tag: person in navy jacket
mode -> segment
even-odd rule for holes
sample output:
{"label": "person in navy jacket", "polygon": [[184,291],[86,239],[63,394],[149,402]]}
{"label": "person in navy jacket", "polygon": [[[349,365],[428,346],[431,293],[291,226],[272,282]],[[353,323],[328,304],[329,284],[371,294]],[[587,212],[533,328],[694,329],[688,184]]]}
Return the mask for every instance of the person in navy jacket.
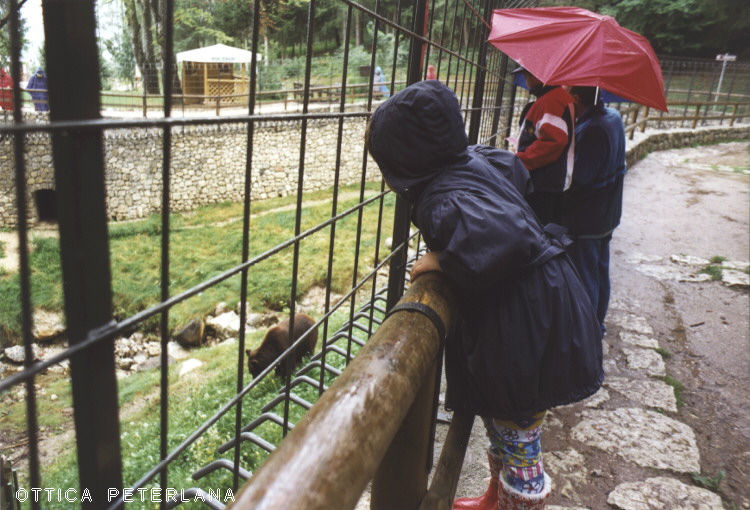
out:
{"label": "person in navy jacket", "polygon": [[457,98],[449,88],[437,80],[425,80],[405,88],[386,101],[372,114],[365,142],[389,187],[408,201],[413,223],[419,228],[430,251],[413,264],[412,281],[427,271],[441,271],[457,293],[459,306],[455,326],[446,343],[447,408],[482,416],[490,441],[488,454],[492,476],[489,490],[481,497],[456,500],[453,509],[542,508],[550,493],[550,481],[543,468],[540,445],[541,424],[547,409],[581,400],[597,392],[603,380],[601,333],[586,293],[564,249],[566,241],[557,225],[542,227],[524,197],[531,189],[529,174],[520,159],[511,152],[487,146],[469,146]]}
{"label": "person in navy jacket", "polygon": [[610,243],[613,232],[620,222],[622,209],[624,176],[626,172],[626,140],[623,121],[619,112],[596,100],[597,91],[595,87],[571,87],[571,95],[575,102],[577,119],[575,133],[576,139],[573,181],[564,198],[565,209],[563,222],[574,242],[568,251],[585,286],[603,332],[610,296],[609,264],[610,260]]}

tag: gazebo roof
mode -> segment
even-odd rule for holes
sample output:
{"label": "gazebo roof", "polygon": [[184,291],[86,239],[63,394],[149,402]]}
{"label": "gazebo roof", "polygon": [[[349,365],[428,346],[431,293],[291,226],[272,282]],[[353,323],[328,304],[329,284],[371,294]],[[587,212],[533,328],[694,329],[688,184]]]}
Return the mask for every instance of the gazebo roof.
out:
{"label": "gazebo roof", "polygon": [[[252,58],[252,52],[238,48],[231,47],[223,44],[216,44],[216,45],[180,52],[175,55],[178,63],[182,61],[208,63],[250,63]],[[262,60],[262,55],[258,52],[256,55],[258,61]]]}

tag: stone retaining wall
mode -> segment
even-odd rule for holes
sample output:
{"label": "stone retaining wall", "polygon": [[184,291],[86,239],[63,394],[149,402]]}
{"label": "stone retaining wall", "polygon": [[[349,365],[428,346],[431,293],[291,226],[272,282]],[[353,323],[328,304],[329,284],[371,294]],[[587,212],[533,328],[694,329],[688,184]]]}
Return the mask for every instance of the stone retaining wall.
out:
{"label": "stone retaining wall", "polygon": [[701,145],[711,145],[724,142],[750,139],[750,125],[743,124],[735,126],[710,126],[693,129],[673,129],[665,131],[657,131],[642,133],[635,141],[628,141],[626,159],[628,168],[652,152]]}
{"label": "stone retaining wall", "polygon": [[[171,168],[171,211],[188,211],[205,204],[242,201],[244,193],[247,140],[245,124],[175,127],[172,133]],[[104,136],[108,215],[113,220],[141,219],[160,210],[162,187],[162,129],[106,129]],[[251,174],[251,197],[256,200],[296,194],[300,158],[301,125],[297,122],[258,123],[254,129]],[[627,162],[631,166],[650,152],[693,145],[706,145],[728,140],[750,139],[750,125],[731,127],[713,127],[637,133],[637,140],[628,142]],[[339,119],[308,120],[305,155],[304,191],[327,189],[334,185]],[[40,219],[34,196],[38,190],[54,190],[50,136],[45,133],[29,133],[25,143],[28,202],[28,220],[32,225]],[[344,118],[339,182],[343,185],[361,181],[365,118]],[[12,137],[0,137],[0,228],[16,226],[15,177]],[[374,163],[368,158],[367,179],[377,180],[381,177]],[[37,113],[28,122],[47,122]]]}

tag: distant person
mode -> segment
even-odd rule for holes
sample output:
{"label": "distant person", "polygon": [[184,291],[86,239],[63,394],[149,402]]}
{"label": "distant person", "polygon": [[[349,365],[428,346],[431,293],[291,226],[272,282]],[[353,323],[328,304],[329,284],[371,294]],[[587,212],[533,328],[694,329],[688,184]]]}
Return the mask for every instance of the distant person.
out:
{"label": "distant person", "polygon": [[395,94],[376,109],[366,130],[366,147],[380,168],[387,185],[407,201],[413,222],[420,230],[430,251],[415,262],[411,275],[412,281],[429,271],[442,272],[456,293],[458,306],[454,329],[446,340],[446,408],[482,416],[489,440],[490,487],[482,497],[456,500],[452,509],[518,509],[541,510],[551,495],[551,481],[542,463],[541,432],[546,409],[584,399],[597,391],[603,380],[601,333],[576,271],[566,256],[560,226],[542,228],[524,198],[531,177],[514,153],[484,145],[469,146],[457,97],[452,90],[438,80],[422,80]]}
{"label": "distant person", "polygon": [[620,222],[623,198],[623,183],[626,170],[626,139],[622,117],[617,110],[605,106],[601,100],[596,101],[597,89],[593,87],[572,87],[570,92],[575,104],[576,117],[575,140],[575,169],[571,186],[565,193],[565,203],[564,224],[569,230],[568,234],[574,241],[568,252],[577,268],[595,311],[603,333],[610,296],[610,281],[609,274],[610,252],[609,247],[613,232]]}
{"label": "distant person", "polygon": [[373,79],[373,90],[377,97],[381,97],[386,98],[390,97],[390,92],[389,88],[385,83],[385,77],[380,66],[375,68]]}
{"label": "distant person", "polygon": [[14,83],[11,76],[7,74],[4,68],[0,67],[0,108],[6,111],[14,111],[13,90]]}
{"label": "distant person", "polygon": [[29,80],[26,87],[28,89],[34,103],[35,110],[39,112],[45,112],[49,111],[47,78],[43,69],[39,67],[34,75]]}
{"label": "distant person", "polygon": [[530,92],[538,98],[526,106],[521,116],[520,135],[513,141],[516,145],[516,153],[530,173],[535,192],[526,198],[542,224],[561,222],[563,193],[570,185],[573,171],[574,145],[574,115],[573,100],[567,91],[559,86],[547,86],[522,66],[512,72],[523,73]]}
{"label": "distant person", "polygon": [[428,65],[425,79],[428,80],[433,80],[437,79],[436,71],[434,65]]}

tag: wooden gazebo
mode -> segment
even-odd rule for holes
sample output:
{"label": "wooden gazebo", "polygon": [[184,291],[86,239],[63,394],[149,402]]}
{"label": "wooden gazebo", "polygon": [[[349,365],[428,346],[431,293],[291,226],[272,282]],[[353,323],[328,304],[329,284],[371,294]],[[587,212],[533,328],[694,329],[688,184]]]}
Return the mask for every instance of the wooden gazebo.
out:
{"label": "wooden gazebo", "polygon": [[[248,69],[252,59],[252,52],[220,44],[181,52],[176,54],[177,62],[182,64],[182,76],[183,90],[186,104],[194,104],[199,103],[212,104],[219,101],[223,104],[239,103],[248,94],[249,80]],[[257,61],[261,61],[261,55],[257,53]]]}

